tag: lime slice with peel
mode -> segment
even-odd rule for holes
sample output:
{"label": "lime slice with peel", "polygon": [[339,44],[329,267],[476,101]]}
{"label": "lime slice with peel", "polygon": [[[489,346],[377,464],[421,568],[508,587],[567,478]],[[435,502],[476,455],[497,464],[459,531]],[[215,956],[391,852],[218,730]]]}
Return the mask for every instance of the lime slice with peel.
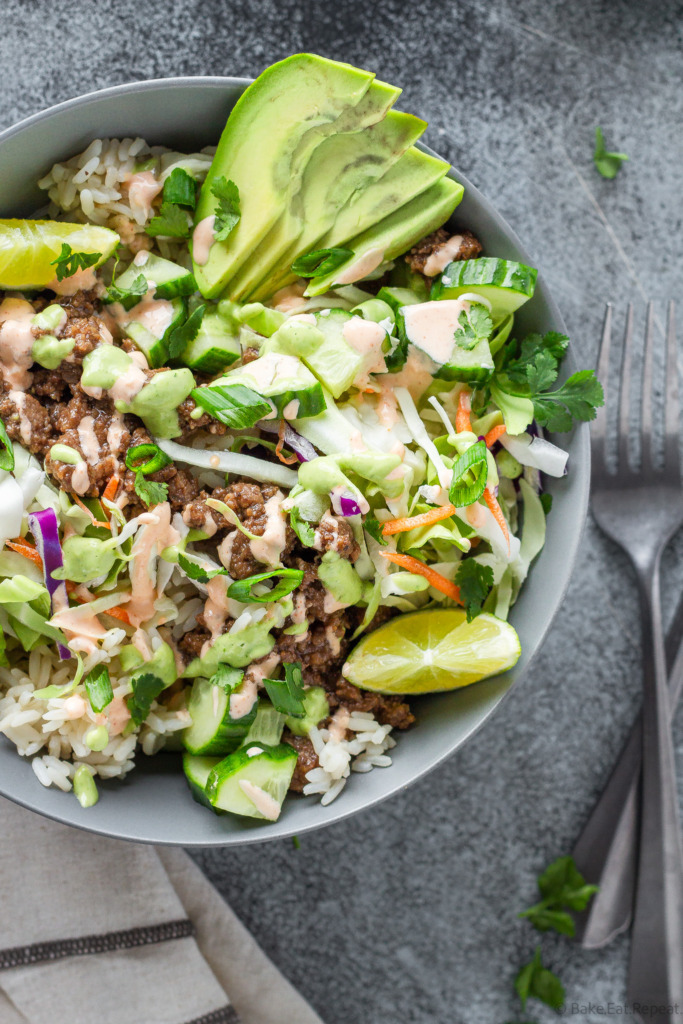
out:
{"label": "lime slice with peel", "polygon": [[55,279],[55,266],[51,265],[60,254],[63,243],[69,244],[73,253],[102,254],[96,265],[100,265],[114,252],[120,240],[116,232],[97,225],[34,220],[8,219],[0,221],[0,288],[27,290],[45,288]]}
{"label": "lime slice with peel", "polygon": [[508,670],[517,662],[521,652],[520,642],[515,630],[509,623],[484,612],[468,624],[463,609],[432,609],[395,617],[362,639],[352,651],[342,670],[343,676],[358,687],[388,694],[419,694],[456,689]]}

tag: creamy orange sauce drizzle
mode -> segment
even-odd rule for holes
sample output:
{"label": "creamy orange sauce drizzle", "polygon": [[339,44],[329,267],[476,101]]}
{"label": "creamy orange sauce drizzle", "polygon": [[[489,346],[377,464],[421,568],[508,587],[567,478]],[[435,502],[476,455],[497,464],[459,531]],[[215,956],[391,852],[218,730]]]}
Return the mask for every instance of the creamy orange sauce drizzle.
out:
{"label": "creamy orange sauce drizzle", "polygon": [[113,416],[107,432],[107,445],[112,453],[117,453],[120,449],[123,436],[126,430],[122,415],[117,412]]}
{"label": "creamy orange sauce drizzle", "polygon": [[94,416],[88,415],[81,420],[78,426],[77,431],[82,452],[86,461],[91,465],[96,465],[100,457],[100,447],[94,427]]}
{"label": "creamy orange sauce drizzle", "polygon": [[87,291],[95,288],[97,281],[96,272],[94,267],[88,267],[90,268],[80,269],[73,274],[60,281],[55,277],[45,286],[57,294],[61,296],[70,296],[81,290]]}
{"label": "creamy orange sauce drizzle", "polygon": [[31,439],[32,431],[32,424],[25,411],[26,401],[26,395],[23,391],[17,390],[13,390],[9,392],[9,397],[16,405],[20,420],[20,433],[21,439],[24,444],[28,445]]}
{"label": "creamy orange sauce drizzle", "polygon": [[301,306],[304,302],[304,292],[307,285],[295,283],[278,290],[274,295],[271,301],[274,308],[281,312],[286,313]]}
{"label": "creamy orange sauce drizzle", "polygon": [[104,637],[107,632],[94,614],[84,614],[82,607],[76,608],[65,608],[55,613],[50,620],[51,624],[65,633],[67,637],[69,646],[72,651],[87,654],[91,654],[97,650],[97,641]]}
{"label": "creamy orange sauce drizzle", "polygon": [[36,310],[25,300],[11,297],[4,299],[0,305],[0,370],[5,381],[14,390],[23,391],[30,385],[32,378],[28,368],[32,365],[31,351],[34,340],[31,322]]}
{"label": "creamy orange sauce drizzle", "polygon": [[156,590],[152,575],[152,561],[167,547],[178,544],[181,538],[178,532],[171,524],[171,508],[167,501],[155,506],[153,511],[142,514],[139,518],[140,522],[145,528],[139,530],[131,552],[133,556],[131,572],[132,597],[127,609],[131,624],[136,627],[151,617],[155,610]]}
{"label": "creamy orange sauce drizzle", "polygon": [[129,176],[127,180],[129,201],[132,212],[139,222],[143,222],[148,219],[152,211],[152,204],[154,199],[162,190],[163,184],[155,178],[151,171],[143,171]]}
{"label": "creamy orange sauce drizzle", "polygon": [[281,809],[280,804],[269,794],[259,786],[246,779],[241,779],[238,784],[244,794],[256,808],[267,820],[274,821],[278,819]]}
{"label": "creamy orange sauce drizzle", "polygon": [[280,556],[285,546],[286,540],[286,520],[281,505],[284,495],[278,490],[273,496],[266,501],[264,507],[267,518],[264,534],[249,542],[252,554],[259,561],[272,566],[278,565],[280,561]]}
{"label": "creamy orange sauce drizzle", "polygon": [[262,684],[263,679],[270,676],[280,661],[279,655],[273,652],[265,658],[249,666],[246,671],[238,692],[231,694],[230,699],[230,713],[233,718],[241,718],[250,711],[258,695],[258,691]]}
{"label": "creamy orange sauce drizzle", "polygon": [[76,494],[80,495],[84,495],[90,486],[90,481],[87,462],[82,460],[75,465],[71,478],[71,486]]}
{"label": "creamy orange sauce drizzle", "polygon": [[345,270],[335,277],[335,283],[340,284],[350,284],[360,280],[375,271],[382,263],[384,259],[384,250],[377,248],[372,248],[365,254],[352,264]]}
{"label": "creamy orange sauce drizzle", "polygon": [[386,365],[382,348],[387,333],[381,325],[373,321],[366,320],[359,316],[353,316],[351,320],[346,322],[342,331],[344,339],[351,347],[363,357],[363,364],[361,369],[354,380],[354,384],[362,390],[370,386],[369,373],[386,373]]}
{"label": "creamy orange sauce drizzle", "polygon": [[397,373],[383,375],[376,410],[380,423],[388,429],[395,425],[398,420],[398,407],[394,389],[398,387],[404,387],[408,389],[412,397],[417,400],[432,382],[435,367],[431,359],[424,353],[417,349],[410,347],[406,362],[402,370]]}
{"label": "creamy orange sauce drizzle", "polygon": [[194,262],[200,266],[204,266],[208,261],[210,250],[214,241],[214,233],[215,215],[211,215],[200,220],[194,229],[192,236],[192,253]]}
{"label": "creamy orange sauce drizzle", "polygon": [[469,310],[470,302],[463,299],[433,301],[403,307],[405,329],[412,343],[417,346],[437,363],[441,365],[449,362],[455,345],[455,333],[459,328],[459,317],[462,312]]}
{"label": "creamy orange sauce drizzle", "polygon": [[424,265],[422,272],[427,276],[432,277],[442,272],[445,268],[454,258],[457,254],[461,246],[463,239],[463,235],[459,234],[451,237],[431,253]]}

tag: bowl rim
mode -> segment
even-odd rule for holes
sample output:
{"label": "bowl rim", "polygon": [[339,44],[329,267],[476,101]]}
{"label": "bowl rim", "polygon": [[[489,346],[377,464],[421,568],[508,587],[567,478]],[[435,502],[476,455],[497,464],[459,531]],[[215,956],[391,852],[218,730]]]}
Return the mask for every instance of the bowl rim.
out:
{"label": "bowl rim", "polygon": [[[408,782],[390,781],[383,792],[370,798],[359,807],[344,809],[343,801],[335,802],[334,812],[324,820],[272,829],[257,828],[201,838],[195,843],[152,836],[140,836],[118,825],[116,831],[102,825],[90,824],[60,811],[60,803],[55,800],[55,810],[38,807],[27,798],[7,792],[0,779],[0,795],[46,818],[95,834],[139,843],[190,848],[217,848],[267,842],[304,834],[334,824],[371,809],[429,774],[455,754],[484,727],[528,673],[540,651],[568,590],[586,525],[590,484],[590,448],[588,423],[577,423],[573,430],[579,458],[573,463],[577,474],[575,504],[577,527],[563,552],[566,569],[561,587],[553,591],[552,608],[534,642],[534,648],[520,673],[479,719],[457,746],[425,758],[425,763]],[[224,91],[227,85],[245,87],[255,80],[249,77],[229,76],[175,76],[128,82],[90,91],[52,105],[22,119],[0,131],[0,147],[6,141],[62,112],[102,100],[142,92],[194,88],[213,88]],[[516,232],[489,199],[458,169],[447,160],[452,172],[468,194],[486,210],[526,262],[534,263]],[[539,281],[550,316],[558,328],[566,333],[566,324],[540,270]],[[576,369],[571,341],[563,369]],[[445,159],[420,141],[419,147],[434,156]],[[66,796],[60,791],[54,796]]]}

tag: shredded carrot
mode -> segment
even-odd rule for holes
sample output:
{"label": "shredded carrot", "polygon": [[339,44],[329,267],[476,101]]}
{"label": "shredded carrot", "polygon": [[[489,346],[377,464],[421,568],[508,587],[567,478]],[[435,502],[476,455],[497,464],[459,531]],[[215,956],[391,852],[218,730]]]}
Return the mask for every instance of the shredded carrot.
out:
{"label": "shredded carrot", "polygon": [[467,388],[463,388],[459,393],[458,402],[458,407],[455,420],[456,432],[471,431],[471,421],[470,417],[471,407],[471,393]]}
{"label": "shredded carrot", "polygon": [[508,553],[510,552],[510,537],[507,523],[500,506],[489,487],[484,490],[484,498],[488,507],[502,531],[507,543]]}
{"label": "shredded carrot", "polygon": [[113,501],[115,498],[119,483],[119,478],[115,473],[109,480],[101,496],[101,500],[106,500]]}
{"label": "shredded carrot", "polygon": [[[102,614],[109,615],[127,624],[130,624],[129,615],[123,606],[115,606],[97,614]],[[73,592],[74,599],[81,605],[89,603],[89,598]],[[77,584],[72,584],[71,589],[69,586],[70,581],[67,581],[67,588],[70,592],[76,588]]]}
{"label": "shredded carrot", "polygon": [[93,526],[102,527],[111,530],[111,525],[109,521],[97,520],[92,512],[88,508],[78,495],[72,495],[75,501],[90,518]]}
{"label": "shredded carrot", "polygon": [[279,426],[278,433],[279,438],[276,447],[275,452],[279,460],[286,465],[290,465],[298,461],[296,454],[287,457],[281,454],[284,443],[285,420],[281,418]]}
{"label": "shredded carrot", "polygon": [[470,537],[470,549],[478,547],[481,542],[482,538],[476,536]]}
{"label": "shredded carrot", "polygon": [[434,508],[425,513],[410,517],[398,518],[398,519],[386,521],[383,525],[382,534],[386,536],[410,530],[416,528],[429,525],[451,516],[456,513],[456,508],[452,503]]}
{"label": "shredded carrot", "polygon": [[499,440],[502,435],[506,433],[506,427],[504,424],[500,424],[495,426],[486,434],[484,439],[487,448],[491,448],[493,444]]}
{"label": "shredded carrot", "polygon": [[28,559],[42,570],[43,566],[43,561],[38,551],[34,545],[19,536],[13,540],[6,540],[7,546]]}
{"label": "shredded carrot", "polygon": [[460,591],[457,585],[418,559],[408,555],[395,552],[380,551],[382,556],[414,574],[423,576],[433,587],[459,603],[461,603]]}

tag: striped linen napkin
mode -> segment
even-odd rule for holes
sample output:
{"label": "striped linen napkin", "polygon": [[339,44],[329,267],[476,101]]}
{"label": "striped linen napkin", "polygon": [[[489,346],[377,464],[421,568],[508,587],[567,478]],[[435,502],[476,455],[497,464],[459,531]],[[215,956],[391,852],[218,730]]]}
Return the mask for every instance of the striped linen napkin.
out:
{"label": "striped linen napkin", "polygon": [[142,846],[92,835],[52,822],[0,799],[0,1024],[323,1024],[320,1018],[275,968],[221,897],[183,850]]}

